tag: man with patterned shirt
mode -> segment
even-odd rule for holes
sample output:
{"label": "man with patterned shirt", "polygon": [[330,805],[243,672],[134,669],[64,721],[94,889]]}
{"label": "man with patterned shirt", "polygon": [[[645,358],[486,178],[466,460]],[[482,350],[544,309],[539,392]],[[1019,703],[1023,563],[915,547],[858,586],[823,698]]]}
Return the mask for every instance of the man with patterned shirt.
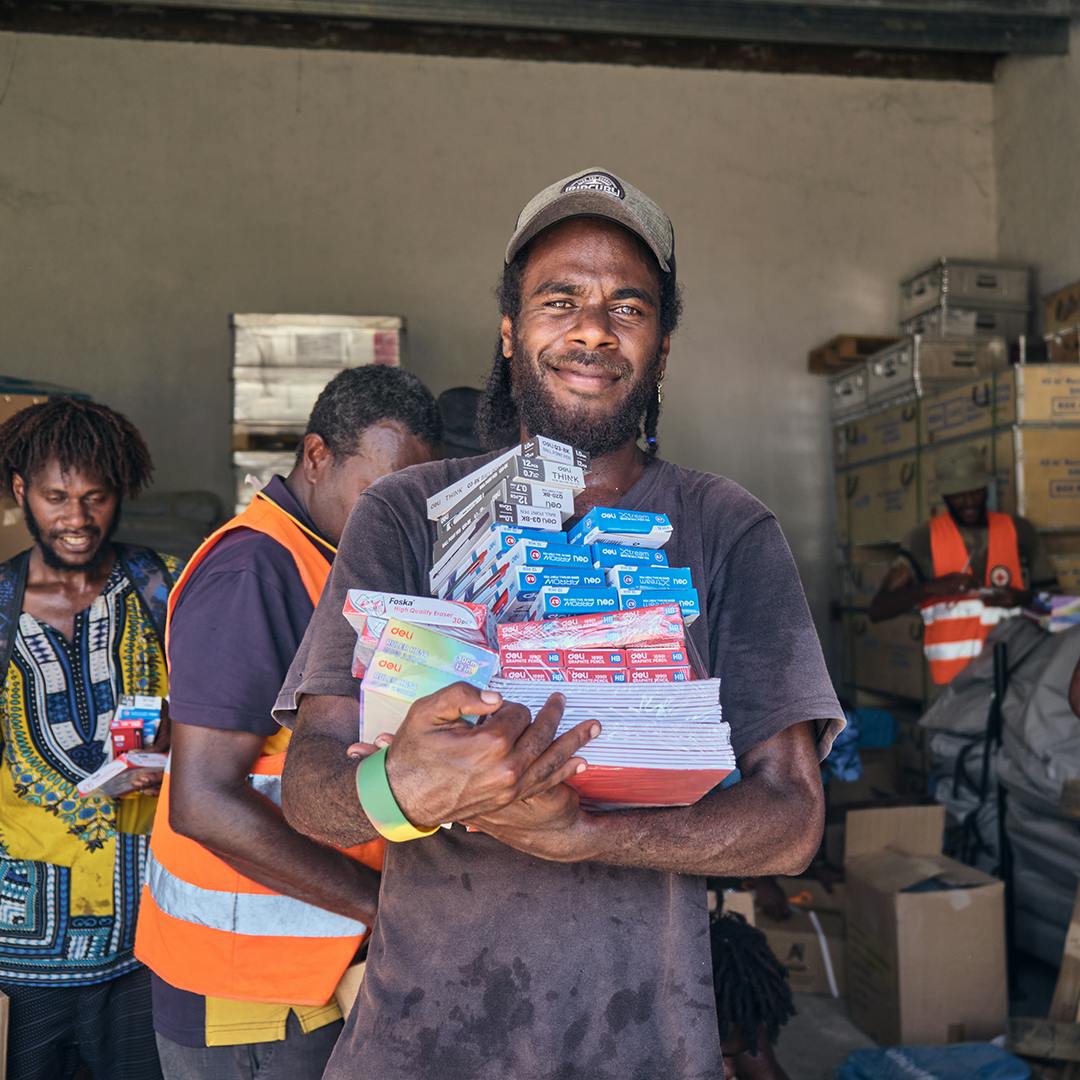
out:
{"label": "man with patterned shirt", "polygon": [[21,507],[35,546],[0,566],[0,727],[0,988],[10,999],[9,1079],[44,1080],[67,1076],[79,1060],[96,1080],[139,1080],[161,1077],[151,1023],[148,973],[133,956],[136,915],[154,803],[149,791],[121,799],[77,796],[76,784],[108,761],[111,720],[120,694],[165,696],[167,688],[162,635],[167,594],[180,568],[175,558],[112,542],[123,499],[139,493],[153,474],[151,458],[142,436],[126,418],[101,404],[56,397],[19,412],[0,427],[0,485]]}

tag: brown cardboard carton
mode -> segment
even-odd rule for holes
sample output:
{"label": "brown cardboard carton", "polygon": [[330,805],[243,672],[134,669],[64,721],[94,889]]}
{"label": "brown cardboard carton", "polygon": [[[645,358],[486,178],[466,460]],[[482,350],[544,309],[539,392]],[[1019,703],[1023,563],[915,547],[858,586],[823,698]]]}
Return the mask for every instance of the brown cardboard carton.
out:
{"label": "brown cardboard carton", "polygon": [[813,917],[808,911],[794,910],[790,918],[783,920],[772,919],[759,909],[756,913],[757,927],[764,932],[770,947],[777,958],[787,969],[792,990],[796,992],[841,996],[844,991],[844,918],[835,912],[816,912]]}
{"label": "brown cardboard carton", "polygon": [[846,423],[839,429],[843,442],[838,449],[847,465],[859,464],[876,458],[910,452],[917,448],[919,440],[919,408],[917,402],[904,402]]}
{"label": "brown cardboard carton", "polygon": [[846,981],[851,1017],[881,1044],[931,1044],[992,1038],[1005,1030],[1007,1007],[1004,937],[1003,882],[940,855],[944,826],[944,808],[937,805],[848,812],[845,863],[848,903]]}
{"label": "brown cardboard carton", "polygon": [[872,623],[864,612],[845,615],[844,624],[854,685],[861,689],[880,692],[889,696],[921,701],[924,696],[926,682],[922,638],[922,619],[918,614],[905,615],[879,623]]}
{"label": "brown cardboard carton", "polygon": [[850,540],[853,544],[868,545],[898,542],[920,522],[918,454],[910,453],[855,467],[844,474],[846,479],[845,493],[848,505]]}
{"label": "brown cardboard carton", "polygon": [[1049,558],[1057,576],[1058,585],[1062,593],[1069,595],[1080,595],[1080,554],[1051,554]]}
{"label": "brown cardboard carton", "polygon": [[1011,499],[999,507],[1019,514],[1029,519],[1038,529],[1080,529],[1080,428],[1062,425],[1054,428],[1017,426],[998,435],[996,450],[996,472],[1000,484],[1003,473],[1009,472],[1015,481]]}

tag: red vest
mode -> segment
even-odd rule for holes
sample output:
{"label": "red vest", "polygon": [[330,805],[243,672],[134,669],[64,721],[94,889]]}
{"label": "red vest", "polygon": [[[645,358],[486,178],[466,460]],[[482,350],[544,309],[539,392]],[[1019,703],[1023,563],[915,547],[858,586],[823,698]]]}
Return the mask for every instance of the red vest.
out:
{"label": "red vest", "polygon": [[[246,1000],[318,1006],[327,1002],[369,928],[359,922],[276,892],[244,876],[195,841],[177,834],[169,825],[169,776],[166,772],[151,840],[146,883],[143,889],[135,943],[135,955],[169,984],[198,994]],[[329,574],[329,562],[316,545],[334,550],[271,500],[259,494],[247,508],[207,539],[194,554],[169,596],[166,630],[166,654],[172,618],[180,595],[192,573],[221,538],[236,528],[250,528],[273,538],[289,551],[312,603],[316,605]],[[261,793],[280,805],[280,780],[291,732],[283,728],[265,741],[248,781]],[[346,854],[380,870],[385,841],[379,840],[347,850]]]}
{"label": "red vest", "polygon": [[[932,680],[940,685],[949,683],[970,661],[981,653],[985,639],[995,625],[1010,613],[1008,609],[988,606],[977,596],[959,596],[954,599],[936,598],[924,604],[921,611],[924,622],[924,651],[928,661]],[[1019,550],[1015,525],[1009,514],[988,511],[988,548],[985,584],[987,588],[1023,588]],[[964,572],[970,567],[970,557],[959,530],[951,515],[946,511],[933,517],[930,522],[933,569],[935,577]]]}

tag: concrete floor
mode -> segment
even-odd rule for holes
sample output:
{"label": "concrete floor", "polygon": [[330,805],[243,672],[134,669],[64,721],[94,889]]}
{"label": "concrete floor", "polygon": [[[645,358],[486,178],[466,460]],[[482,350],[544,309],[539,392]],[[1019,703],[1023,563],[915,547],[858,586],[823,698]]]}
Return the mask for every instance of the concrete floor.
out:
{"label": "concrete floor", "polygon": [[836,1069],[852,1050],[875,1046],[874,1042],[852,1023],[848,1017],[844,1001],[821,995],[797,994],[794,997],[797,1013],[782,1030],[776,1049],[778,1059],[792,1080],[832,1080]]}

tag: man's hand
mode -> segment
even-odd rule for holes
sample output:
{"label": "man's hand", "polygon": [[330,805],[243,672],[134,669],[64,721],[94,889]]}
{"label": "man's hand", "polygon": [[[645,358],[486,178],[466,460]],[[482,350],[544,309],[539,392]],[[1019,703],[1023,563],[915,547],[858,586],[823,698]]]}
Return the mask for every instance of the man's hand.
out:
{"label": "man's hand", "polygon": [[1004,587],[986,591],[981,595],[986,606],[1006,608],[1012,608],[1025,606],[1031,598],[1028,592],[1008,587]]}
{"label": "man's hand", "polygon": [[923,594],[927,599],[954,596],[979,591],[980,585],[971,573],[953,573],[925,581],[922,585]]}
{"label": "man's hand", "polygon": [[582,857],[581,840],[589,816],[581,809],[577,792],[563,782],[539,794],[516,801],[499,810],[467,819],[463,823],[479,831],[485,832],[506,845],[535,856],[553,861],[580,861]]}
{"label": "man's hand", "polygon": [[[588,741],[601,733],[596,721],[582,722],[556,740],[555,736],[565,699],[554,693],[533,721],[526,707],[504,701],[499,694],[458,683],[413,703],[389,748],[386,763],[389,784],[403,813],[417,828],[433,828],[446,821],[464,821],[502,809],[513,802],[542,794],[587,767],[583,760],[574,756]],[[463,719],[469,715],[482,718],[474,725]]]}
{"label": "man's hand", "polygon": [[153,769],[140,774],[131,780],[131,790],[133,794],[140,794],[148,796],[159,796],[165,770]]}

